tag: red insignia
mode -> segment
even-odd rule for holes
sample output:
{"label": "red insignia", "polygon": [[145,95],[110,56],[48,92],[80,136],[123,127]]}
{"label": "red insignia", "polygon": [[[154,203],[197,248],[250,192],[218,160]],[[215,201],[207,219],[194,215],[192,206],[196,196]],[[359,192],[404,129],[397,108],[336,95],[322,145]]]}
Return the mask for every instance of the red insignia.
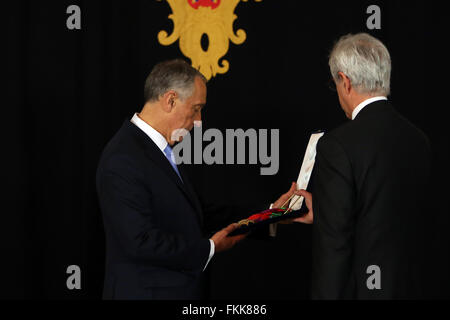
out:
{"label": "red insignia", "polygon": [[211,7],[211,9],[216,9],[220,4],[221,0],[188,0],[189,5],[193,8],[196,9],[197,9],[201,6],[202,7]]}

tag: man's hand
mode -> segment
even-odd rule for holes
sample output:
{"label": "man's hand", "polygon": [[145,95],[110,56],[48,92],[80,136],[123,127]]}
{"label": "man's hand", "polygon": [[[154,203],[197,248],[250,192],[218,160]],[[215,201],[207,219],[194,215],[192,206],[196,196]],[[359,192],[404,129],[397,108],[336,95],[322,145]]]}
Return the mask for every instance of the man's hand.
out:
{"label": "man's hand", "polygon": [[219,252],[228,250],[230,249],[239,242],[243,240],[247,235],[246,234],[229,237],[228,238],[228,234],[232,232],[236,229],[239,228],[239,224],[235,223],[233,223],[228,226],[215,234],[211,237],[211,240],[213,240],[215,247],[215,252]]}
{"label": "man's hand", "polygon": [[295,192],[297,190],[297,186],[296,182],[292,182],[291,188],[276,201],[273,203],[272,208],[279,208],[284,205],[286,206],[290,204],[287,201]]}
{"label": "man's hand", "polygon": [[307,214],[301,217],[294,219],[293,218],[293,222],[298,222],[306,224],[312,224],[313,222],[313,209],[312,198],[312,194],[308,192],[305,190],[299,190],[294,194],[301,196],[303,196],[306,203],[306,205],[308,209],[309,210]]}
{"label": "man's hand", "polygon": [[297,190],[297,183],[293,182],[288,192],[284,194],[273,204],[272,208],[279,208],[284,205],[286,206],[290,204],[285,202],[293,195],[302,196],[305,198],[306,205],[309,210],[307,214],[301,217],[294,219],[289,219],[279,222],[281,224],[288,224],[296,222],[307,224],[313,224],[313,211],[312,198],[312,194],[304,190]]}

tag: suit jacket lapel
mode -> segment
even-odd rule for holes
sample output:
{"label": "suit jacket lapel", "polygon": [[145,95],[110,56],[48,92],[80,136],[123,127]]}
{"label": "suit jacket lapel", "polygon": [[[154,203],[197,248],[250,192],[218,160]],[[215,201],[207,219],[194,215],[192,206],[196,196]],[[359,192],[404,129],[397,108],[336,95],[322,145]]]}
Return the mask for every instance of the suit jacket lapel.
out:
{"label": "suit jacket lapel", "polygon": [[200,202],[194,189],[182,166],[179,166],[178,168],[181,176],[184,182],[184,185],[192,200],[196,209],[197,210],[195,211],[199,213],[199,218],[201,223],[203,223],[202,207]]}
{"label": "suit jacket lapel", "polygon": [[200,206],[197,198],[191,189],[192,188],[188,181],[187,177],[181,173],[181,170],[179,170],[181,175],[184,182],[182,182],[177,174],[167,159],[155,143],[143,132],[128,120],[124,124],[129,127],[133,132],[138,139],[140,143],[143,147],[148,158],[150,158],[177,186],[182,192],[191,204],[197,214],[198,217],[201,223],[202,222],[201,211],[201,206]]}

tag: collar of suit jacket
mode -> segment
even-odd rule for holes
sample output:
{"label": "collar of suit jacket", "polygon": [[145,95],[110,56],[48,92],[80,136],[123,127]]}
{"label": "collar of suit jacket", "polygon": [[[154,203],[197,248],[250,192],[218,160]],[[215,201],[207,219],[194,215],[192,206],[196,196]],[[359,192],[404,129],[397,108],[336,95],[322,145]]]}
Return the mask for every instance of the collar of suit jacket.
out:
{"label": "collar of suit jacket", "polygon": [[383,96],[376,96],[378,97],[373,97],[365,100],[361,103],[353,110],[352,115],[352,120],[354,120],[361,110],[367,106],[368,105],[374,102],[384,100],[388,100],[387,97]]}
{"label": "collar of suit jacket", "polygon": [[158,147],[164,155],[164,151],[168,143],[164,136],[140,118],[137,113],[135,113],[131,120],[131,122],[144,132]]}

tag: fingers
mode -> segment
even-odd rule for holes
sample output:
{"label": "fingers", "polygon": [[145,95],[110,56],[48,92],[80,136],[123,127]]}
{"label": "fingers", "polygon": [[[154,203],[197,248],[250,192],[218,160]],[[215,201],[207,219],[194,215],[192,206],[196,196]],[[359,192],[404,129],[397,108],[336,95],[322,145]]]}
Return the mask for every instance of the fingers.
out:
{"label": "fingers", "polygon": [[[242,234],[240,235],[239,235],[228,237],[225,236],[226,242],[225,246],[225,250],[231,249],[233,247],[238,243],[244,239],[246,238],[247,234]],[[240,226],[236,223],[229,225],[228,227],[224,229],[225,234],[227,235],[239,227]]]}
{"label": "fingers", "polygon": [[297,190],[297,186],[296,182],[292,182],[291,186],[289,190],[285,195],[288,197],[289,197]]}
{"label": "fingers", "polygon": [[296,182],[292,182],[290,189],[288,193],[291,193],[296,191],[297,190],[297,186]]}
{"label": "fingers", "polygon": [[306,196],[310,195],[310,193],[303,189],[299,189],[301,190],[296,190],[295,193],[297,195],[306,197]]}
{"label": "fingers", "polygon": [[294,220],[296,222],[302,223],[305,224],[312,224],[313,222],[313,218],[308,215],[301,217]]}
{"label": "fingers", "polygon": [[281,196],[279,200],[285,202],[294,194],[297,189],[297,185],[296,182],[292,182],[290,189],[286,193]]}
{"label": "fingers", "polygon": [[232,223],[234,224],[231,224],[222,230],[227,234],[228,234],[232,232],[238,228],[239,226],[240,225],[236,223]]}
{"label": "fingers", "polygon": [[228,237],[228,235],[239,227],[239,224],[235,223],[229,225],[225,228],[215,234],[211,237],[215,245],[216,252],[221,252],[230,249],[236,244],[245,238],[248,235],[239,235]]}
{"label": "fingers", "polygon": [[310,210],[307,214],[300,217],[294,219],[293,221],[305,224],[313,224],[314,219],[314,215],[312,210]]}
{"label": "fingers", "polygon": [[237,243],[241,241],[246,238],[248,234],[241,234],[243,235],[239,235],[232,237],[236,244]]}
{"label": "fingers", "polygon": [[305,218],[303,217],[299,217],[301,218],[297,218],[293,221],[300,223],[305,223]]}
{"label": "fingers", "polygon": [[305,190],[301,189],[302,190],[298,190],[294,193],[299,196],[303,196],[307,201],[308,202],[312,202],[312,194],[309,192]]}
{"label": "fingers", "polygon": [[281,197],[281,199],[287,200],[287,198],[288,198],[296,191],[297,187],[296,182],[292,182],[290,189],[284,194]]}
{"label": "fingers", "polygon": [[[234,224],[231,224],[224,229],[223,230],[225,233],[227,235],[240,227],[241,226],[237,223],[232,223]],[[247,237],[248,234],[240,234],[242,235],[238,235],[229,237],[229,239],[231,239],[236,243],[242,240]]]}

